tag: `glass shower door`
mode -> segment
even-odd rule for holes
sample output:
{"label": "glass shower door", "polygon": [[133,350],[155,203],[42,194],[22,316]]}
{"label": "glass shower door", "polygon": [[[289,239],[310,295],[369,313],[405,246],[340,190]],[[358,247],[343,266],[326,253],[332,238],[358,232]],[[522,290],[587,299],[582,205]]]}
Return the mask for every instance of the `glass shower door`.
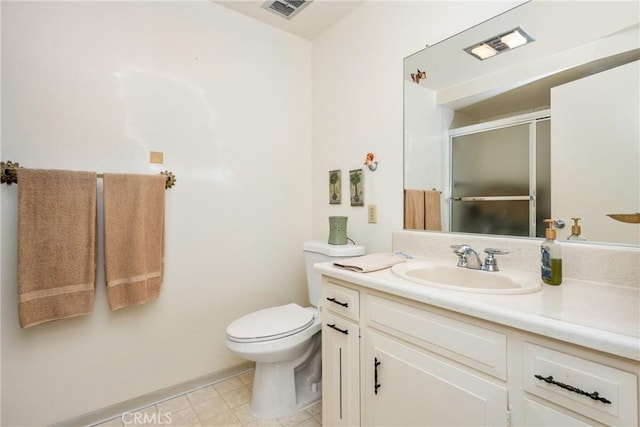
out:
{"label": "glass shower door", "polygon": [[[458,135],[451,136],[451,231],[490,234],[524,236],[536,236],[536,192],[545,190],[536,185],[538,174],[541,181],[545,181],[544,163],[546,165],[548,178],[548,147],[547,151],[547,161],[542,160],[545,154],[545,135],[549,128],[548,119],[539,124],[535,121]],[[541,170],[536,164],[542,164]]]}

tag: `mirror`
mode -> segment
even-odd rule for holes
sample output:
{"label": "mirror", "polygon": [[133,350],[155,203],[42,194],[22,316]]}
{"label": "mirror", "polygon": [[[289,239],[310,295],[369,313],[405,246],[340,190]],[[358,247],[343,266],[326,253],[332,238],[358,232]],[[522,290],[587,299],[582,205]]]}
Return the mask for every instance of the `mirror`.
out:
{"label": "mirror", "polygon": [[[440,191],[442,231],[452,230],[452,165],[450,136],[488,127],[499,128],[510,123],[543,119],[550,120],[550,146],[546,157],[538,156],[532,144],[529,169],[535,171],[536,164],[549,163],[551,217],[566,222],[566,227],[558,232],[558,240],[565,240],[571,233],[571,217],[581,217],[582,231],[588,242],[599,242],[640,245],[640,227],[634,214],[640,211],[640,3],[625,1],[553,2],[532,0],[406,58],[404,64],[404,195],[415,189]],[[520,27],[533,38],[532,42],[480,61],[464,50]],[[535,230],[537,197],[535,174],[530,173],[531,229]],[[494,162],[485,168],[499,171],[509,165]],[[614,220],[609,214],[626,214],[625,222]],[[530,236],[543,235],[538,227]],[[411,213],[405,207],[405,217]]]}

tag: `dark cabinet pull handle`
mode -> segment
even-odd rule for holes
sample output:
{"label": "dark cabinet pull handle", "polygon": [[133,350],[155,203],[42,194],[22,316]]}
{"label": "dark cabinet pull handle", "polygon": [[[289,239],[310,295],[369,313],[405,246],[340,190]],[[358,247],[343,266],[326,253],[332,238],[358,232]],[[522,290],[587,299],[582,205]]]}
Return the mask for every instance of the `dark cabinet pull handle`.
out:
{"label": "dark cabinet pull handle", "polygon": [[606,404],[610,404],[613,403],[604,397],[600,397],[598,392],[596,391],[589,393],[573,386],[562,383],[554,380],[552,376],[543,377],[542,375],[536,374],[535,377],[537,379],[545,382],[573,392],[578,394],[583,395]]}
{"label": "dark cabinet pull handle", "polygon": [[348,307],[348,303],[345,302],[345,303],[338,301],[334,298],[333,297],[331,298],[327,297],[326,299],[329,301],[342,306],[344,307]]}
{"label": "dark cabinet pull handle", "polygon": [[327,324],[327,326],[346,335],[348,335],[348,330],[346,329],[342,329],[335,326],[335,324]]}
{"label": "dark cabinet pull handle", "polygon": [[374,394],[378,395],[378,390],[381,386],[378,381],[378,367],[381,363],[377,358],[374,358]]}

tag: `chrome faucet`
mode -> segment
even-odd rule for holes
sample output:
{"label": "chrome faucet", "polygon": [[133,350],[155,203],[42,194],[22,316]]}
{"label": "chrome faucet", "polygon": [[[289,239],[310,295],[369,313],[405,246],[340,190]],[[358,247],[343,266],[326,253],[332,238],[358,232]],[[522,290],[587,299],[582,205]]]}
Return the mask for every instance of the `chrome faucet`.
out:
{"label": "chrome faucet", "polygon": [[495,256],[499,254],[508,254],[508,251],[500,249],[491,248],[487,248],[483,251],[487,254],[484,264],[482,261],[478,253],[468,244],[461,245],[451,245],[452,250],[458,257],[458,267],[495,272],[499,270]]}
{"label": "chrome faucet", "polygon": [[[483,264],[477,252],[470,246],[466,244],[461,245],[451,245],[451,247],[454,251],[453,252],[459,257],[457,266],[460,267],[478,270],[482,268]],[[468,256],[471,255],[471,262],[469,262]]]}

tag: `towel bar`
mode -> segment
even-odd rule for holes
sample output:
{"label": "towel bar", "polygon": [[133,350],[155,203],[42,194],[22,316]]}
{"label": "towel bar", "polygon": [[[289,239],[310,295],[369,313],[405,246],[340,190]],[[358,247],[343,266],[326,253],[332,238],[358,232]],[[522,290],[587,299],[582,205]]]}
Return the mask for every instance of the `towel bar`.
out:
{"label": "towel bar", "polygon": [[[4,184],[10,185],[14,183],[17,184],[17,169],[21,167],[17,162],[8,161],[6,162],[0,162],[0,174],[1,172],[0,182]],[[166,181],[165,186],[165,190],[173,187],[177,181],[175,176],[172,172],[168,171],[164,171],[159,173],[165,176]],[[103,173],[97,173],[97,178],[103,178]]]}

